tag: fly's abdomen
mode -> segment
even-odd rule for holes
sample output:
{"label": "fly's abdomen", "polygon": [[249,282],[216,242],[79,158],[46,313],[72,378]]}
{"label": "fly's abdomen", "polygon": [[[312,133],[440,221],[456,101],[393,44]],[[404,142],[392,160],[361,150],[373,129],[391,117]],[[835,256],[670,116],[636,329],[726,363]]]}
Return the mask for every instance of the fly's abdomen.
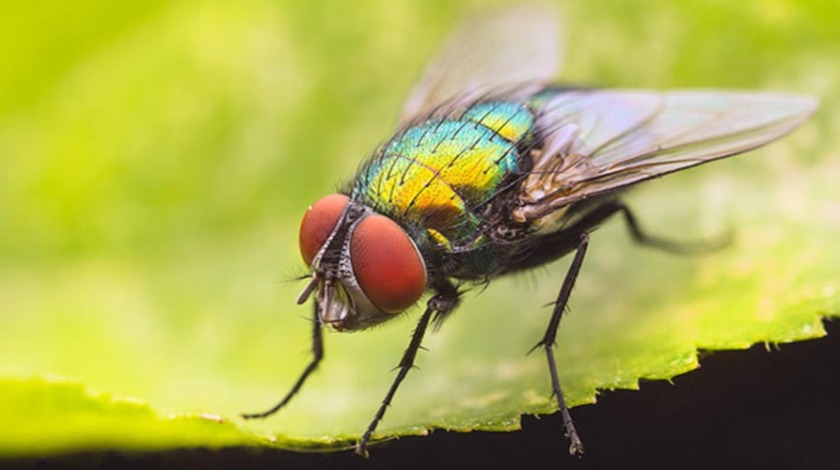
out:
{"label": "fly's abdomen", "polygon": [[430,120],[409,128],[386,144],[379,154],[362,171],[352,194],[380,212],[397,220],[405,221],[428,233],[433,241],[448,248],[479,243],[480,218],[471,210],[495,193],[506,176],[519,170],[519,155],[517,148],[521,141],[529,137],[534,118],[527,108],[515,103],[499,101],[477,103],[468,109],[457,119]]}

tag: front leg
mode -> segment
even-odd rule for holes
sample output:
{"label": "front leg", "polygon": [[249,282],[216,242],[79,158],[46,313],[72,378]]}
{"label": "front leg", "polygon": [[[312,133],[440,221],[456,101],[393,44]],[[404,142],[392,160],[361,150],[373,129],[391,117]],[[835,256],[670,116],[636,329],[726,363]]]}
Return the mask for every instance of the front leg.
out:
{"label": "front leg", "polygon": [[357,444],[354,452],[359,455],[367,456],[367,445],[378,424],[383,417],[399,386],[406,376],[409,370],[413,367],[417,352],[420,348],[424,335],[433,316],[436,320],[444,318],[458,305],[458,292],[452,285],[446,284],[429,300],[425,311],[418,322],[408,346],[399,364],[399,371],[394,381],[388,391],[373,419]]}
{"label": "front leg", "polygon": [[[299,377],[296,382],[283,399],[271,408],[265,411],[257,413],[248,413],[240,415],[245,419],[254,419],[265,418],[272,415],[288,404],[291,400],[299,391],[308,378],[318,367],[323,358],[324,354],[322,331],[322,326],[319,319],[319,308],[317,302],[313,302],[314,308],[312,338],[312,348],[313,358]],[[314,284],[310,282],[310,286]]]}
{"label": "front leg", "polygon": [[570,295],[581,268],[582,264],[589,242],[588,232],[581,232],[574,258],[567,273],[558,296],[550,321],[543,338],[532,350],[543,347],[546,353],[552,384],[553,393],[557,400],[559,409],[561,413],[566,434],[570,441],[569,453],[573,455],[581,455],[584,450],[583,444],[576,430],[561,389],[554,353],[554,347],[556,343],[556,336],[561,317],[566,309]]}

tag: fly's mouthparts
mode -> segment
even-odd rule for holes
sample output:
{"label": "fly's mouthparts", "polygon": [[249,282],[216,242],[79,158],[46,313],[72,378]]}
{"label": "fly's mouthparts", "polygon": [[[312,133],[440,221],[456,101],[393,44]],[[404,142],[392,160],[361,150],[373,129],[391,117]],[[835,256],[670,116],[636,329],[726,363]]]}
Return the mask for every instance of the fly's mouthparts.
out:
{"label": "fly's mouthparts", "polygon": [[314,290],[316,289],[320,279],[319,273],[315,272],[312,276],[310,281],[298,296],[296,301],[299,306],[305,303],[311,295]]}

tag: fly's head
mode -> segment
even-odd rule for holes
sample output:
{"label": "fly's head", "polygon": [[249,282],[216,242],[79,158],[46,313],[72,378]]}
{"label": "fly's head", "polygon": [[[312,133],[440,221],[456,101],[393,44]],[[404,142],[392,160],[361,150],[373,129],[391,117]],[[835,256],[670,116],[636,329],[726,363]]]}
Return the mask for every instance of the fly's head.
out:
{"label": "fly's head", "polygon": [[391,319],[418,301],[425,289],[427,276],[425,262],[413,240],[396,222],[341,194],[332,194],[322,198],[310,207],[302,220],[299,237],[300,248],[303,259],[312,271],[312,279],[297,300],[303,304],[314,291],[320,323],[331,325],[339,330],[360,330]]}

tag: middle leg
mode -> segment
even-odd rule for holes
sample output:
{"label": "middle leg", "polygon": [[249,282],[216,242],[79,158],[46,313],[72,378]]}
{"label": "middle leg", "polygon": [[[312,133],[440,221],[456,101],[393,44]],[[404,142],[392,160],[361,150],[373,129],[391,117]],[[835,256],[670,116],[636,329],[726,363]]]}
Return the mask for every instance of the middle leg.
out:
{"label": "middle leg", "polygon": [[570,295],[581,268],[589,242],[588,232],[580,232],[580,236],[573,260],[566,275],[553,310],[549,324],[543,337],[532,350],[542,347],[545,351],[551,377],[553,393],[557,400],[558,406],[562,417],[566,435],[570,441],[569,453],[573,455],[581,455],[584,451],[584,447],[575,427],[561,388],[554,353],[557,332],[561,318],[566,309]]}

